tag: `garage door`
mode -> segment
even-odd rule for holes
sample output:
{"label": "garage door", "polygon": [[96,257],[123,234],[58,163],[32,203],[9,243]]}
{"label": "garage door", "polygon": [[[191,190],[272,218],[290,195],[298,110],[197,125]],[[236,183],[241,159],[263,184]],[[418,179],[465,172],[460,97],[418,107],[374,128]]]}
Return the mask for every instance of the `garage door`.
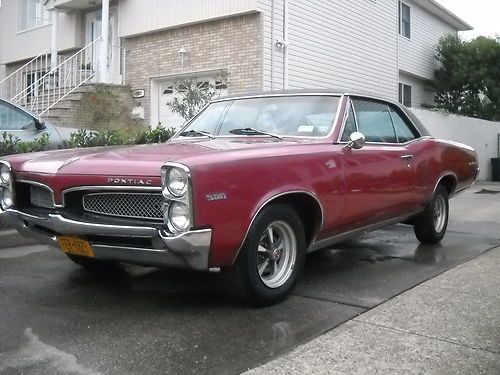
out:
{"label": "garage door", "polygon": [[[174,113],[168,104],[177,96],[181,95],[174,86],[173,81],[167,81],[159,84],[159,95],[158,106],[159,122],[165,127],[169,128],[172,127],[179,128],[186,122],[181,116],[176,113]],[[217,91],[216,97],[225,96],[227,95],[227,85],[224,84],[218,81],[214,78],[202,78],[196,83],[200,86],[213,84]]]}

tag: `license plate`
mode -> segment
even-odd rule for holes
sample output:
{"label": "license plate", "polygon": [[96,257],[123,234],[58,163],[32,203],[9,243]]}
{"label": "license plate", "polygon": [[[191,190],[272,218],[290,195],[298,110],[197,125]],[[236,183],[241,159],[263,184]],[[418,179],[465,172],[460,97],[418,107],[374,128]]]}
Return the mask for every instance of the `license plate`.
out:
{"label": "license plate", "polygon": [[64,253],[81,256],[89,257],[94,258],[95,256],[92,248],[89,242],[78,238],[72,237],[57,237],[58,241],[61,248]]}

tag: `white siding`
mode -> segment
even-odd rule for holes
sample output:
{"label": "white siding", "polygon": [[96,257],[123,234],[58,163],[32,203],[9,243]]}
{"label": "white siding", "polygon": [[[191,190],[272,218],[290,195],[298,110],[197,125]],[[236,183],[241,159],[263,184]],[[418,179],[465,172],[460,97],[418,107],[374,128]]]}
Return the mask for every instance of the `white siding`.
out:
{"label": "white siding", "polygon": [[[289,5],[288,14],[289,45],[288,50],[288,87],[292,89],[297,88],[328,88],[369,93],[395,100],[397,95],[398,72],[397,67],[397,34],[395,30],[397,23],[397,3],[393,0],[360,0],[355,2],[347,0],[320,0],[310,1],[288,0]],[[271,37],[271,19],[268,15],[271,1],[260,0],[261,6],[264,13],[264,89],[270,89],[270,77],[272,72],[275,84],[273,88],[279,88],[279,82],[283,75],[283,71],[278,69],[275,61],[274,71],[270,71],[271,49],[277,37]],[[282,53],[275,49],[274,60]],[[275,19],[275,30],[279,29],[279,22]],[[274,0],[275,6],[283,2]]]}
{"label": "white siding", "polygon": [[399,46],[399,69],[421,77],[427,79],[433,79],[433,75],[438,63],[435,57],[436,46],[440,38],[444,35],[454,33],[456,34],[456,29],[422,8],[410,0],[403,2],[411,8],[411,38],[409,39],[400,35],[398,40]]}
{"label": "white siding", "polygon": [[125,37],[192,23],[202,22],[207,20],[227,17],[233,15],[255,11],[257,10],[257,0],[219,0],[215,1],[199,0],[127,0],[119,2],[119,17],[120,21],[119,34],[120,37]]}
{"label": "white siding", "polygon": [[399,82],[408,85],[412,87],[412,108],[418,108],[435,105],[435,91],[431,86],[429,81],[423,80],[415,77],[400,73]]}
{"label": "white siding", "polygon": [[[31,58],[50,48],[51,44],[51,25],[44,26],[18,33],[18,1],[3,1],[0,15],[0,33],[1,37],[0,50],[1,63],[8,63]],[[59,23],[58,44],[59,50],[65,50],[80,47],[80,25],[78,13],[59,13]]]}
{"label": "white siding", "polygon": [[284,55],[283,51],[275,46],[276,40],[284,40],[284,10],[285,0],[259,0],[259,8],[262,13],[262,22],[264,30],[263,45],[263,90],[282,90],[285,88],[284,83]]}

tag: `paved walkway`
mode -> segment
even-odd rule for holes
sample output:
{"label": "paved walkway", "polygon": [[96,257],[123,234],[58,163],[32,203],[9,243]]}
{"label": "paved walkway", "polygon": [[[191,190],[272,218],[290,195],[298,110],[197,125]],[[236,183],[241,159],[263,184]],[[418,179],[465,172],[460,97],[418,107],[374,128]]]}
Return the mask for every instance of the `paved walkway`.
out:
{"label": "paved walkway", "polygon": [[282,356],[248,373],[252,375],[267,374],[465,374],[500,374],[500,246],[471,261],[465,263],[404,293]]}

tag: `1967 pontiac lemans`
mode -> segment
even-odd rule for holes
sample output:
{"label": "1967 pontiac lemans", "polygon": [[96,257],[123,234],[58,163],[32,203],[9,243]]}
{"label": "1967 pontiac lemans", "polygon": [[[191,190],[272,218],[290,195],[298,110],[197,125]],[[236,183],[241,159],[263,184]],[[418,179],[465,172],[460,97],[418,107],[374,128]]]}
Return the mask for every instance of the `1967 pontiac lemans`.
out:
{"label": "1967 pontiac lemans", "polygon": [[0,220],[9,223],[21,233],[61,249],[74,263],[90,268],[121,262],[160,267],[181,267],[204,271],[222,272],[230,293],[256,306],[276,303],[286,297],[296,283],[303,267],[306,253],[327,247],[357,235],[399,222],[413,225],[416,238],[423,243],[437,243],[444,237],[448,221],[448,198],[473,184],[478,172],[477,155],[471,147],[448,141],[434,139],[410,111],[400,105],[371,97],[327,92],[284,92],[225,98],[213,101],[166,143],[144,146],[62,150],[9,156],[0,161]]}

